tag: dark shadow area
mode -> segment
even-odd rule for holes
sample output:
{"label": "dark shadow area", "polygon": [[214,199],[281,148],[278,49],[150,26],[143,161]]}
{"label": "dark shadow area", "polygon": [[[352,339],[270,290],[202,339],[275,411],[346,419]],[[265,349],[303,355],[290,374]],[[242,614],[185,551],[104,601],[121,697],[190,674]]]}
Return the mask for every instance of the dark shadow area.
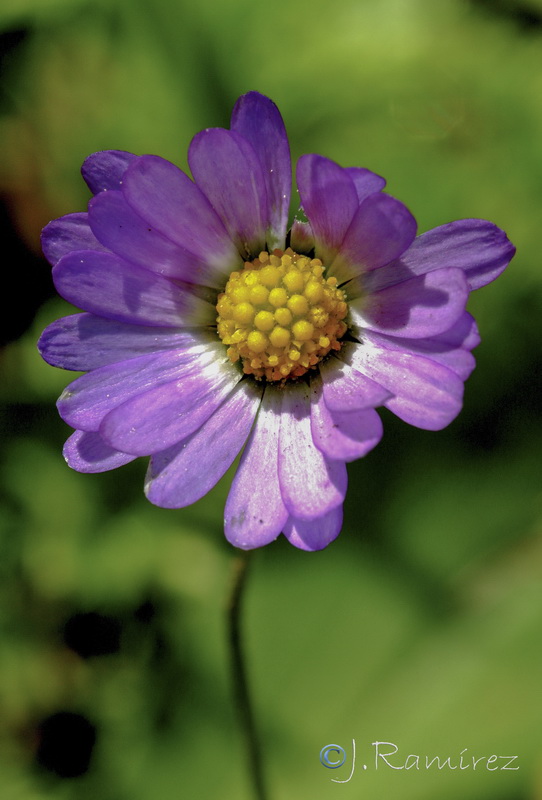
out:
{"label": "dark shadow area", "polygon": [[121,629],[121,622],[114,617],[104,615],[97,612],[87,612],[85,613],[76,613],[68,619],[64,627],[63,636],[65,644],[82,658],[86,659],[96,656],[102,656],[117,653],[120,647]]}
{"label": "dark shadow area", "polygon": [[45,301],[55,296],[50,270],[45,260],[32,253],[17,234],[8,210],[9,198],[0,196],[0,239],[2,243],[5,274],[5,280],[0,302],[0,346],[3,346],[19,338],[30,326],[38,310]]}
{"label": "dark shadow area", "polygon": [[39,723],[38,728],[39,743],[36,755],[36,762],[44,769],[62,778],[73,778],[81,776],[88,771],[96,739],[96,728],[87,718],[80,714],[66,711],[60,711],[47,717]]}
{"label": "dark shadow area", "polygon": [[527,3],[521,2],[514,2],[514,0],[469,0],[470,5],[476,9],[490,16],[514,23],[522,31],[528,33],[540,33],[542,26],[542,12]]}

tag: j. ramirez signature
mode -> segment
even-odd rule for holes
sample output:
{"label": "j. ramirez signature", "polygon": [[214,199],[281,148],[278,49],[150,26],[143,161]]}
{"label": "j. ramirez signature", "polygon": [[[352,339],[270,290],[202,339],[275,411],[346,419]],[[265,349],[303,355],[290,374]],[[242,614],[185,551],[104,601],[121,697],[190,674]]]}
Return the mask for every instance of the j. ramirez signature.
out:
{"label": "j. ramirez signature", "polygon": [[[375,741],[370,744],[374,750],[374,767],[376,771],[383,766],[394,770],[447,769],[452,770],[485,769],[489,771],[506,770],[518,770],[517,756],[508,756],[488,755],[476,756],[468,754],[468,747],[461,750],[458,755],[445,757],[413,754],[409,754],[405,757],[398,754],[399,747],[395,743]],[[320,751],[320,761],[322,765],[330,769],[337,769],[346,763],[346,751],[338,744],[328,744]],[[356,763],[356,741],[352,739],[352,767],[349,777],[344,780],[332,778],[332,782],[343,783],[349,782],[354,774]],[[361,769],[366,770],[368,764],[363,764]]]}

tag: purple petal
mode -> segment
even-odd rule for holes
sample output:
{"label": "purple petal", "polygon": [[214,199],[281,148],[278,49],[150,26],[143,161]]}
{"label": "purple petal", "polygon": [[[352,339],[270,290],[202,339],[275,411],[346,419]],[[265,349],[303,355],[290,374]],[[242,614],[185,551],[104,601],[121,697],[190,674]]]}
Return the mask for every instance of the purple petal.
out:
{"label": "purple petal", "polygon": [[265,179],[261,163],[254,149],[245,138],[234,132],[219,128],[213,128],[202,131],[194,137],[189,147],[188,162],[195,182],[204,193],[221,219],[243,258],[256,254],[264,249],[269,218]]}
{"label": "purple petal", "polygon": [[57,290],[66,300],[83,309],[96,315],[123,322],[149,326],[175,327],[212,324],[216,317],[216,311],[213,306],[165,278],[122,260],[113,254],[87,250],[68,254],[53,268],[53,277]]}
{"label": "purple petal", "polygon": [[504,232],[491,222],[478,219],[464,219],[440,226],[417,237],[410,248],[402,256],[398,262],[390,263],[383,269],[367,277],[367,288],[371,291],[396,283],[414,275],[420,275],[440,268],[461,268],[465,273],[471,290],[477,289],[492,281],[502,273],[514,255],[515,249]]}
{"label": "purple petal", "polygon": [[312,520],[322,515],[343,502],[347,484],[346,466],[343,462],[329,460],[315,445],[312,437],[310,417],[310,395],[309,388],[304,382],[287,387],[283,394],[279,448],[279,480],[283,501],[290,514],[301,519]]}
{"label": "purple petal", "polygon": [[148,499],[156,505],[166,508],[179,508],[192,504],[205,495],[226,472],[243,446],[252,426],[261,398],[262,390],[249,381],[242,381],[203,425],[197,431],[175,446],[153,456],[150,463],[145,488]]}
{"label": "purple petal", "polygon": [[387,336],[380,337],[386,348],[412,354],[425,356],[451,370],[464,381],[468,378],[475,366],[475,359],[469,351],[478,345],[480,339],[475,321],[466,311],[454,326],[449,330],[440,335],[427,339],[397,339]]}
{"label": "purple petal", "polygon": [[352,461],[365,455],[376,446],[382,437],[383,429],[380,418],[374,409],[370,409],[346,412],[332,412],[328,409],[324,399],[322,380],[318,375],[311,379],[311,428],[313,441],[320,451],[325,454],[328,458],[348,462]]}
{"label": "purple petal", "polygon": [[110,250],[126,260],[159,274],[193,283],[204,281],[208,278],[208,266],[198,260],[196,256],[159,233],[134,212],[121,191],[107,191],[98,195],[89,202],[89,223],[98,240]]}
{"label": "purple petal", "polygon": [[95,237],[89,225],[87,212],[80,212],[67,215],[51,222],[43,229],[41,236],[41,242],[44,255],[53,266],[65,255],[73,251],[94,249],[102,251],[106,250]]}
{"label": "purple petal", "polygon": [[287,227],[292,177],[289,144],[283,120],[277,106],[268,98],[256,92],[249,92],[239,98],[232,112],[231,129],[244,137],[252,146],[262,166],[267,193],[269,212],[269,228],[266,235],[268,249],[284,248]]}
{"label": "purple petal", "polygon": [[382,405],[391,395],[388,391],[353,368],[347,363],[336,358],[330,358],[320,366],[320,373],[322,377],[325,402],[330,411],[346,412],[375,407]]}
{"label": "purple petal", "polygon": [[492,281],[502,273],[515,253],[515,248],[502,230],[488,221],[476,219],[467,219],[446,224],[421,235],[405,255],[404,262],[407,268],[418,274],[439,267],[449,266],[464,269],[471,290],[479,288]]}
{"label": "purple petal", "polygon": [[290,516],[284,527],[283,533],[292,545],[306,551],[316,551],[324,549],[338,536],[342,528],[343,514],[343,508],[341,504],[320,517],[310,521],[295,518]]}
{"label": "purple petal", "polygon": [[331,266],[329,273],[337,278],[341,284],[366,271],[376,269],[399,257],[412,243],[416,234],[416,220],[404,205],[389,195],[376,193],[370,195],[359,207],[345,236],[337,256]]}
{"label": "purple petal", "polygon": [[157,453],[179,442],[198,430],[215,411],[240,380],[240,374],[229,361],[225,362],[223,353],[221,361],[217,359],[202,368],[194,366],[178,379],[136,395],[111,411],[104,418],[99,430],[103,438],[114,448],[137,455],[145,455]]}
{"label": "purple petal", "polygon": [[379,291],[371,295],[359,298],[350,303],[351,318],[356,326],[399,337],[418,338],[431,337],[449,329],[464,312],[469,293],[467,282],[464,273],[458,269],[440,269],[411,279]]}
{"label": "purple petal", "polygon": [[433,341],[455,347],[462,347],[471,350],[475,348],[479,345],[481,340],[476,322],[473,316],[469,312],[464,312],[456,324],[448,330],[437,336],[433,337]]}
{"label": "purple petal", "polygon": [[290,235],[290,247],[297,253],[308,253],[315,248],[315,244],[312,229],[309,222],[305,222],[297,219],[294,219]]}
{"label": "purple petal", "polygon": [[66,387],[57,404],[61,417],[74,428],[89,431],[97,431],[104,416],[117,406],[153,387],[178,379],[197,367],[201,369],[218,354],[218,344],[216,350],[204,343],[178,351],[165,352],[158,354],[143,355],[120,363],[114,363],[94,370],[74,381]]}
{"label": "purple petal", "polygon": [[134,460],[135,456],[119,452],[108,446],[97,433],[76,431],[66,441],[63,451],[64,458],[71,468],[81,473],[98,473],[113,470]]}
{"label": "purple petal", "polygon": [[93,195],[105,190],[114,190],[119,188],[122,183],[123,176],[131,162],[138,157],[133,154],[125,151],[111,150],[98,152],[91,155],[86,158],[81,169],[82,174]]}
{"label": "purple petal", "polygon": [[368,196],[385,188],[387,180],[365,168],[351,167],[345,169],[353,181],[356,189],[359,204],[364,201]]}
{"label": "purple petal", "polygon": [[303,209],[311,225],[316,245],[316,256],[328,265],[332,262],[341,244],[359,204],[354,183],[347,171],[331,160],[315,154],[301,156],[298,162],[296,174]]}
{"label": "purple petal", "polygon": [[89,371],[105,365],[127,360],[141,355],[157,353],[167,350],[179,350],[208,340],[208,333],[201,329],[183,329],[146,327],[118,322],[83,313],[62,318],[49,325],[44,331],[38,343],[38,347],[43,358],[51,365],[65,369],[83,371]]}
{"label": "purple petal", "polygon": [[237,548],[250,549],[265,545],[278,537],[289,515],[282,500],[278,479],[278,449],[282,392],[268,385],[266,387],[256,422],[250,435],[230,490],[225,507],[225,534],[228,541]]}
{"label": "purple petal", "polygon": [[378,382],[391,391],[395,396],[385,402],[385,406],[406,422],[420,428],[430,430],[440,430],[451,422],[462,408],[463,383],[455,373],[438,363],[425,357],[386,348],[386,338],[366,331],[362,344],[343,348],[346,352],[341,351],[340,357],[346,357],[354,367]]}
{"label": "purple petal", "polygon": [[187,251],[193,253],[196,261],[207,265],[207,272],[197,272],[202,285],[220,287],[231,271],[240,265],[239,255],[221,221],[203,193],[185,173],[167,160],[154,156],[143,156],[134,161],[124,176],[123,193],[131,207],[154,229]]}

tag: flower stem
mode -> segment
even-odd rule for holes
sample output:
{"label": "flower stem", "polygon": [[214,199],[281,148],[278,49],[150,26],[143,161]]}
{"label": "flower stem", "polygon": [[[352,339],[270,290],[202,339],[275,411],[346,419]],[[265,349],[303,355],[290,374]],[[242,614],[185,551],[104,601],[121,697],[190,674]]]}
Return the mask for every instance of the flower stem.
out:
{"label": "flower stem", "polygon": [[245,588],[251,551],[240,551],[234,560],[232,585],[227,612],[233,686],[235,705],[237,709],[247,755],[248,766],[256,800],[268,800],[264,784],[261,753],[249,691],[246,665],[242,643],[241,618],[243,597]]}

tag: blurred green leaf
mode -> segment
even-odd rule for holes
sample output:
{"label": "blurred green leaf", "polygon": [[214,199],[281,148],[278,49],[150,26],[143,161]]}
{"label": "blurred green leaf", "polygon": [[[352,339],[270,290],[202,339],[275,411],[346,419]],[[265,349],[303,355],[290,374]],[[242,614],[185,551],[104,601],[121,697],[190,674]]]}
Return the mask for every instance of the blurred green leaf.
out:
{"label": "blurred green leaf", "polygon": [[42,23],[47,20],[74,10],[79,6],[87,5],[89,0],[4,0],[0,12],[0,28],[12,28],[16,26]]}

